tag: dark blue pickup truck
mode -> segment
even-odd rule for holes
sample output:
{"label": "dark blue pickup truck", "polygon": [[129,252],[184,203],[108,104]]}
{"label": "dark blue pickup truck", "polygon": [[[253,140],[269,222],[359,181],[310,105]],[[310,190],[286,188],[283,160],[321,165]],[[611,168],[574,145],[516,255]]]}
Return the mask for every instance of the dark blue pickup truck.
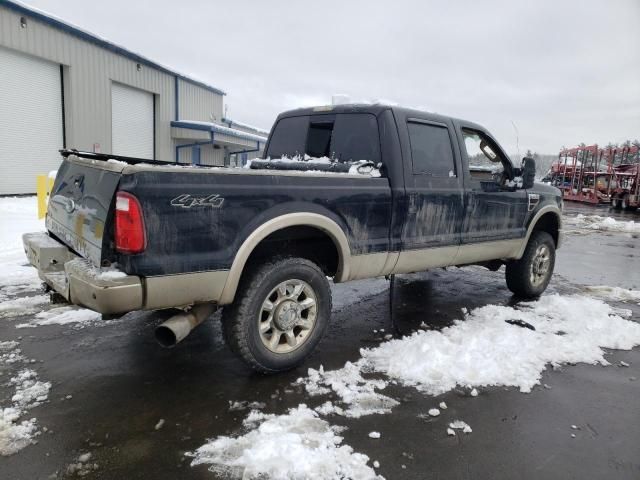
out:
{"label": "dark blue pickup truck", "polygon": [[217,307],[223,307],[223,331],[230,348],[257,370],[274,373],[301,363],[319,342],[332,314],[328,278],[336,282],[422,271],[438,267],[479,264],[495,270],[505,263],[507,286],[516,295],[527,299],[542,294],[550,280],[560,239],[562,200],[558,189],[533,182],[535,166],[530,158],[516,168],[490,133],[475,123],[420,111],[381,105],[345,105],[294,110],[279,115],[272,129],[263,160],[254,161],[250,168],[215,168],[66,151],[51,194],[46,222],[48,232],[24,235],[25,252],[47,286],[70,302],[107,314],[171,308],[184,309],[157,330],[163,344],[175,344]]}

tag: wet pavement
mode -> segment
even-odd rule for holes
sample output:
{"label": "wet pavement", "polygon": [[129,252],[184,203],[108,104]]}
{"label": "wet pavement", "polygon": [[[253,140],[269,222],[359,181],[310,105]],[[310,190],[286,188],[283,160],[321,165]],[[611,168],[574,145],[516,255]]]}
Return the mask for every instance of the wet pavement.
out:
{"label": "wet pavement", "polygon": [[[30,316],[0,320],[0,339],[19,339],[25,356],[39,360],[34,366],[42,380],[52,381],[49,402],[30,411],[47,430],[35,444],[10,457],[0,457],[0,479],[73,478],[66,468],[82,453],[90,452],[99,468],[86,478],[119,479],[216,479],[206,466],[191,467],[184,453],[198,448],[209,438],[240,433],[246,411],[229,411],[229,401],[258,401],[266,403],[265,412],[281,413],[301,403],[317,406],[323,399],[307,397],[301,388],[290,385],[310,367],[332,369],[359,358],[359,348],[377,345],[381,339],[372,329],[390,328],[389,291],[376,283],[363,283],[356,302],[348,286],[335,287],[341,308],[335,311],[326,338],[303,368],[272,377],[257,376],[234,357],[222,342],[217,314],[171,351],[159,348],[153,339],[153,331],[163,314],[136,312],[110,324],[79,329],[69,326],[42,326],[31,329],[15,329]],[[437,479],[568,479],[640,479],[640,348],[611,352],[609,362],[627,361],[630,367],[575,365],[545,371],[540,385],[527,395],[514,388],[487,388],[474,398],[461,388],[433,398],[410,388],[390,387],[384,392],[402,402],[389,414],[350,419],[332,417],[332,423],[347,426],[344,443],[380,462],[378,472],[386,478]],[[438,329],[463,316],[460,309],[515,302],[504,284],[504,273],[475,268],[451,269],[398,277],[394,291],[394,318],[400,331],[410,333],[423,322]],[[557,271],[549,292],[578,293],[582,284],[640,288],[640,240],[629,234],[588,233],[568,235],[558,256]],[[470,435],[446,436],[446,421],[462,418],[474,428]],[[449,407],[441,417],[424,419],[417,417],[444,400]],[[633,320],[640,320],[640,305],[609,303],[633,310]],[[592,208],[567,205],[567,212],[595,214]],[[6,405],[12,389],[0,386],[0,404]],[[615,214],[615,218],[640,220],[640,215]],[[374,429],[383,433],[377,441],[366,435]],[[606,209],[598,209],[596,214],[613,215]],[[162,418],[165,424],[156,431],[155,427]]]}

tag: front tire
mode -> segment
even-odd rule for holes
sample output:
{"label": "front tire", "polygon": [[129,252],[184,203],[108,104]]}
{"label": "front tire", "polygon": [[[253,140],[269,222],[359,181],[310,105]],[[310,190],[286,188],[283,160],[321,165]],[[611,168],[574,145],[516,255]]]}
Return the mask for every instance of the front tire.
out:
{"label": "front tire", "polygon": [[310,355],[322,338],[330,320],[332,306],[330,288],[326,276],[316,264],[304,258],[275,258],[248,271],[239,286],[233,303],[224,308],[222,317],[225,339],[231,350],[256,371],[263,373],[275,373],[291,369],[301,364]]}
{"label": "front tire", "polygon": [[518,260],[508,263],[506,267],[506,278],[507,286],[516,296],[524,298],[535,298],[541,295],[546,289],[550,281],[555,265],[555,242],[549,233],[542,231],[534,231],[531,235],[522,258]]}

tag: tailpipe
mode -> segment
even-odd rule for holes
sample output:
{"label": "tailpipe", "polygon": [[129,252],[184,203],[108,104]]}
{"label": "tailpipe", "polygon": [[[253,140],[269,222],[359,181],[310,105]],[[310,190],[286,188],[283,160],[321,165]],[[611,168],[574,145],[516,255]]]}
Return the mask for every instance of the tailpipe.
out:
{"label": "tailpipe", "polygon": [[188,336],[191,331],[201,323],[217,309],[213,303],[204,303],[195,305],[188,312],[183,312],[173,316],[164,322],[155,329],[155,338],[161,346],[168,348],[174,347],[178,343]]}

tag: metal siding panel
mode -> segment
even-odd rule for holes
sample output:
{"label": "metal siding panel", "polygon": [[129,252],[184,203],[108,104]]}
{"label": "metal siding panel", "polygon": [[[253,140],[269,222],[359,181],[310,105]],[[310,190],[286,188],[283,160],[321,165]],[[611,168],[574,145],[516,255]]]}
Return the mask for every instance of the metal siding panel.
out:
{"label": "metal siding panel", "polygon": [[59,65],[6,49],[0,47],[0,106],[0,165],[0,194],[35,193],[35,178],[37,174],[45,174],[52,170],[57,169],[61,159],[57,152],[62,146],[62,102],[59,71]]}
{"label": "metal siding panel", "polygon": [[[111,80],[156,93],[156,158],[174,159],[170,122],[174,117],[174,75],[143,65],[141,71],[137,71],[135,61],[78,38],[57,28],[28,17],[27,29],[22,29],[19,24],[20,15],[0,5],[0,45],[62,64],[68,67],[65,80],[66,124],[67,146],[91,151],[94,143],[99,143],[103,152],[111,152]],[[179,83],[182,88],[181,95],[185,96],[180,102],[193,119],[209,120],[211,111],[218,120],[222,117],[222,96],[204,89],[182,79]]]}

